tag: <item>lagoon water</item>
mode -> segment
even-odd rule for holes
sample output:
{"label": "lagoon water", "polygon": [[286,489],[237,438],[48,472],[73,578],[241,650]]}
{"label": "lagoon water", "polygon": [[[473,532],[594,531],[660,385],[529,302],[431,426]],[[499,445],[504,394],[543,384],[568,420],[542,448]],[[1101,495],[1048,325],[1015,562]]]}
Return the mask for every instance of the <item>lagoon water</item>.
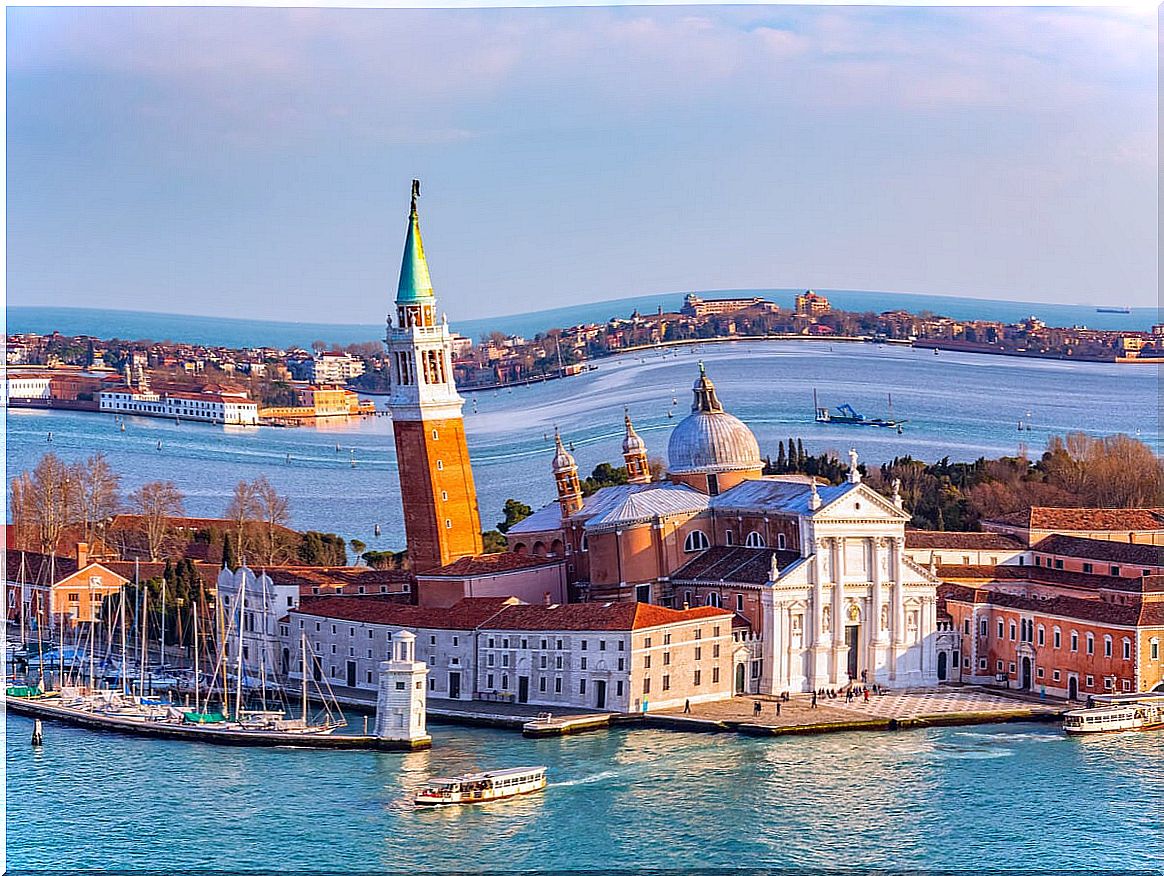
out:
{"label": "lagoon water", "polygon": [[[506,871],[579,869],[741,867],[928,869],[1141,869],[1152,867],[1161,836],[1158,805],[1164,790],[1159,734],[1125,734],[1084,741],[1066,738],[1055,725],[1026,724],[764,739],[648,730],[621,730],[535,741],[501,730],[435,726],[433,750],[406,754],[232,748],[104,735],[47,723],[44,748],[29,748],[30,720],[7,716],[7,863],[11,869],[218,870]],[[546,792],[482,807],[417,811],[409,796],[430,777],[523,764],[546,764],[550,782]]]}
{"label": "lagoon water", "polygon": [[[484,527],[498,522],[505,499],[515,497],[536,507],[554,498],[549,468],[554,424],[573,445],[583,475],[603,460],[621,464],[622,410],[626,406],[653,454],[665,458],[670,429],[688,412],[698,361],[703,359],[727,409],[745,421],[756,433],[763,453],[776,457],[778,442],[790,436],[801,438],[809,452],[835,451],[840,457],[852,445],[866,462],[879,463],[906,454],[929,461],[1017,453],[1022,445],[1039,454],[1050,435],[1078,429],[1097,435],[1125,432],[1158,446],[1159,369],[1155,366],[1079,363],[921,350],[898,346],[800,341],[722,343],[673,348],[641,357],[630,354],[598,361],[598,371],[538,385],[466,395],[465,418]],[[10,475],[32,467],[46,449],[72,460],[100,450],[122,475],[125,492],[146,480],[173,479],[185,493],[189,515],[221,516],[236,481],[264,474],[290,498],[293,526],[334,531],[378,549],[402,549],[401,506],[390,418],[385,416],[315,428],[239,428],[131,417],[122,433],[112,416],[93,413],[12,410],[7,413],[7,461]],[[891,393],[895,415],[909,421],[901,435],[886,429],[816,425],[812,415],[813,388],[826,406],[848,403],[868,416],[885,416]],[[1031,423],[1031,431],[1018,431],[1019,420]]]}

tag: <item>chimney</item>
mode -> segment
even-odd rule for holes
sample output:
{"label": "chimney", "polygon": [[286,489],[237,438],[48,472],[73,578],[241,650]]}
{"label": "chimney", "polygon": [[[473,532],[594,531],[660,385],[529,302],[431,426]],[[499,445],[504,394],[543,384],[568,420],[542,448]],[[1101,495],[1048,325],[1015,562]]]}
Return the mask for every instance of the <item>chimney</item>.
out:
{"label": "chimney", "polygon": [[78,569],[82,569],[88,565],[89,561],[89,545],[85,542],[78,542],[76,548],[76,560],[77,558]]}

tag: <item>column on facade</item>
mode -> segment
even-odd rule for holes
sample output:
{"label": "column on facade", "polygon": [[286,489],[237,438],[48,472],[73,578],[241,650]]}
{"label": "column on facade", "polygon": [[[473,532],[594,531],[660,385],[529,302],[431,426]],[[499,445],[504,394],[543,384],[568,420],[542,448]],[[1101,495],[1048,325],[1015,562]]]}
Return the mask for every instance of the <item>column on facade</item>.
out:
{"label": "column on facade", "polygon": [[823,551],[827,548],[823,540],[817,538],[814,542],[815,558],[812,592],[812,617],[811,640],[810,642],[807,628],[805,632],[805,644],[815,648],[820,646],[823,642],[822,626],[823,622],[823,600],[824,558]]}
{"label": "column on facade", "polygon": [[838,536],[833,543],[833,586],[831,616],[832,649],[833,653],[830,679],[833,684],[841,684],[842,663],[841,653],[845,646],[845,619],[843,613],[844,582],[846,574],[846,539]]}
{"label": "column on facade", "polygon": [[879,537],[873,540],[873,565],[871,579],[871,602],[870,621],[872,625],[873,634],[869,639],[875,643],[880,643],[884,641],[884,633],[881,626],[882,578],[881,553],[886,547],[885,540]]}
{"label": "column on facade", "polygon": [[891,564],[893,576],[893,608],[892,615],[893,639],[894,643],[899,645],[904,642],[905,625],[904,616],[904,584],[902,570],[902,560],[904,539],[896,536],[892,541]]}
{"label": "column on facade", "polygon": [[774,605],[773,593],[769,586],[761,591],[760,599],[761,605],[761,667],[760,692],[767,694],[774,692],[778,676],[779,653],[777,649],[779,644],[779,632],[780,616],[779,611]]}

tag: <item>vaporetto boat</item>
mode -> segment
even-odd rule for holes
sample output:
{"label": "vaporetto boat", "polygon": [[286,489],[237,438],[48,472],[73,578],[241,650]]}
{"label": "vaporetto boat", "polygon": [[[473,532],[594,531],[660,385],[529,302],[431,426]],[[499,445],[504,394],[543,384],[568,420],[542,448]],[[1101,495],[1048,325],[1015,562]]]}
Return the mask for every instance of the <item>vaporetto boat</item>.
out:
{"label": "vaporetto boat", "polygon": [[415,804],[424,806],[483,803],[543,790],[546,786],[546,767],[539,766],[466,774],[453,778],[435,780],[419,792],[414,799]]}
{"label": "vaporetto boat", "polygon": [[1067,712],[1064,717],[1063,728],[1066,733],[1074,735],[1085,735],[1112,732],[1139,731],[1164,729],[1164,694],[1130,694],[1126,695],[1110,695],[1094,697],[1092,707]]}

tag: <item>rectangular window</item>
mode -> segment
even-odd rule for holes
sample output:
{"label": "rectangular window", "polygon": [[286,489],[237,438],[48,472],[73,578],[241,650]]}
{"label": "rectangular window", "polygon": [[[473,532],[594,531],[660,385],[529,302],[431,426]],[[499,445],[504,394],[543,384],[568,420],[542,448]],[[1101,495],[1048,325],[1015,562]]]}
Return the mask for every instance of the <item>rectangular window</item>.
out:
{"label": "rectangular window", "polygon": [[623,695],[624,685],[623,680],[618,680],[616,683],[616,696],[620,697]]}
{"label": "rectangular window", "polygon": [[720,644],[713,644],[713,658],[718,658],[720,655]]}
{"label": "rectangular window", "polygon": [[1089,562],[1084,562],[1082,565],[1082,571],[1089,574],[1093,572],[1093,564]]}
{"label": "rectangular window", "polygon": [[970,635],[971,632],[970,627],[970,621],[968,618],[964,620],[964,635]]}
{"label": "rectangular window", "polygon": [[644,648],[652,648],[652,640],[650,636],[644,638]]}
{"label": "rectangular window", "polygon": [[997,634],[999,639],[1002,639],[1004,636],[1004,622],[1000,619],[997,623],[998,634]]}
{"label": "rectangular window", "polygon": [[1119,576],[1121,571],[1120,566],[1116,565],[1112,565],[1110,568],[1110,576]]}
{"label": "rectangular window", "polygon": [[560,694],[562,691],[562,679],[558,676],[555,680],[554,691],[556,694]]}
{"label": "rectangular window", "polygon": [[1036,669],[1036,677],[1040,679],[1044,678],[1044,670],[1041,666]]}
{"label": "rectangular window", "polygon": [[744,609],[744,598],[743,594],[736,594],[736,609],[737,613],[743,613]]}
{"label": "rectangular window", "polygon": [[555,657],[555,668],[559,670],[563,668],[563,656],[559,655]]}
{"label": "rectangular window", "polygon": [[581,650],[586,651],[588,646],[587,640],[582,639],[580,645]]}
{"label": "rectangular window", "polygon": [[1086,687],[1090,688],[1094,686],[1094,677],[1091,675],[1087,675],[1085,679]]}
{"label": "rectangular window", "polygon": [[547,678],[543,676],[539,680],[539,692],[546,692],[547,688]]}
{"label": "rectangular window", "polygon": [[712,680],[713,684],[718,684],[720,677],[720,672],[719,667],[713,667],[712,674]]}
{"label": "rectangular window", "polygon": [[606,641],[604,640],[600,640],[599,643],[599,650],[601,651],[605,651],[606,649]]}
{"label": "rectangular window", "polygon": [[494,678],[494,674],[487,674],[487,686],[491,689],[495,688]]}
{"label": "rectangular window", "polygon": [[671,659],[671,653],[668,651],[663,653],[663,665],[665,666],[670,665]]}
{"label": "rectangular window", "polygon": [[1094,654],[1094,638],[1089,634],[1086,639],[1086,652],[1089,656]]}
{"label": "rectangular window", "polygon": [[583,696],[586,692],[586,679],[582,678],[579,682],[579,694]]}
{"label": "rectangular window", "polygon": [[625,650],[624,646],[625,644],[623,640],[619,640],[617,650],[621,651]]}
{"label": "rectangular window", "polygon": [[1131,655],[1131,645],[1130,640],[1124,638],[1122,645],[1122,658],[1125,660],[1129,660]]}
{"label": "rectangular window", "polygon": [[643,684],[642,691],[644,695],[650,693],[650,678],[646,676],[643,680]]}
{"label": "rectangular window", "polygon": [[645,669],[651,669],[651,655],[647,654],[648,655],[644,655],[643,664]]}
{"label": "rectangular window", "polygon": [[670,675],[662,675],[662,691],[670,691]]}
{"label": "rectangular window", "polygon": [[1009,637],[1012,642],[1016,639],[1016,624],[1012,621],[1009,625]]}
{"label": "rectangular window", "polygon": [[988,624],[987,620],[983,619],[980,622],[980,636],[985,638],[988,634]]}
{"label": "rectangular window", "polygon": [[1038,626],[1038,646],[1045,646],[1045,628],[1042,626]]}
{"label": "rectangular window", "polygon": [[487,653],[487,665],[492,667],[495,663],[495,655],[492,653]]}
{"label": "rectangular window", "polygon": [[547,640],[543,638],[543,639],[540,640],[540,647],[543,651],[547,649]]}
{"label": "rectangular window", "polygon": [[1061,674],[1060,670],[1055,669],[1057,670],[1053,670],[1052,677],[1053,681],[1057,682],[1061,680]]}
{"label": "rectangular window", "polygon": [[699,686],[701,683],[701,671],[697,669],[694,672],[693,682],[694,686]]}
{"label": "rectangular window", "polygon": [[1071,645],[1070,649],[1073,653],[1078,651],[1078,633],[1072,630],[1071,635]]}
{"label": "rectangular window", "polygon": [[699,660],[702,658],[702,651],[701,647],[696,647],[694,650],[694,659]]}
{"label": "rectangular window", "polygon": [[556,649],[561,650],[562,648],[562,639],[557,639],[556,642],[556,646],[555,644]]}
{"label": "rectangular window", "polygon": [[1053,648],[1058,650],[1061,646],[1061,632],[1057,628],[1053,630]]}
{"label": "rectangular window", "polygon": [[580,668],[584,670],[587,669],[587,657],[581,657],[581,661]]}
{"label": "rectangular window", "polygon": [[540,658],[540,669],[546,669],[548,664],[548,659],[547,655],[543,654]]}
{"label": "rectangular window", "polygon": [[979,669],[983,671],[987,669],[987,662],[986,658],[980,658],[979,663]]}
{"label": "rectangular window", "polygon": [[702,627],[696,628],[694,636],[695,640],[699,641],[702,637]]}

